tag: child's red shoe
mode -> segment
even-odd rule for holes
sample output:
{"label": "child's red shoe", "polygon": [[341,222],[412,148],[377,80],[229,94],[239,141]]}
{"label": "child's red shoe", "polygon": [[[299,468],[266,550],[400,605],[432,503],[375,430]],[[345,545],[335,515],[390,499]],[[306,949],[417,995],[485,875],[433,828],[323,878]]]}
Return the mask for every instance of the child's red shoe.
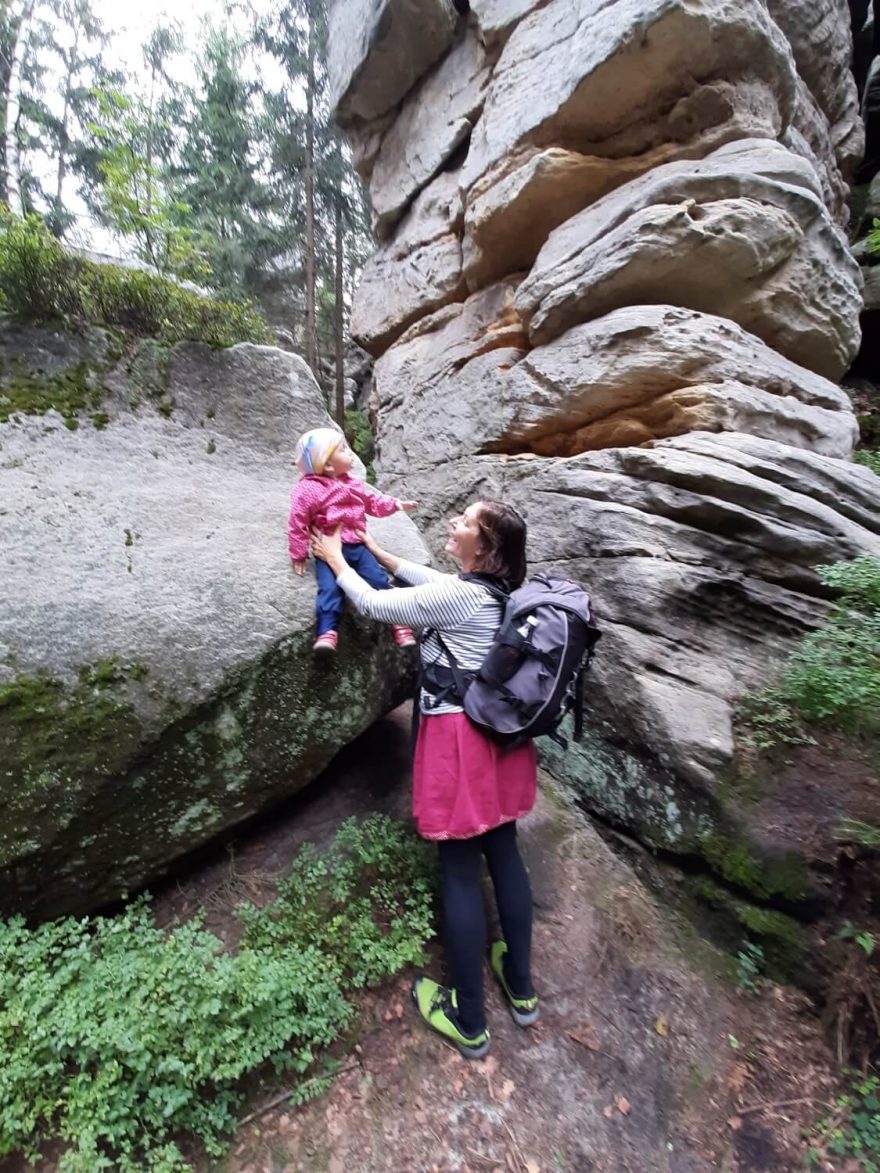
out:
{"label": "child's red shoe", "polygon": [[338,637],[337,632],[331,630],[317,637],[313,646],[313,651],[324,655],[329,654],[334,654],[337,649]]}
{"label": "child's red shoe", "polygon": [[392,636],[396,645],[401,648],[411,647],[416,645],[416,640],[413,631],[408,627],[397,625],[391,627]]}

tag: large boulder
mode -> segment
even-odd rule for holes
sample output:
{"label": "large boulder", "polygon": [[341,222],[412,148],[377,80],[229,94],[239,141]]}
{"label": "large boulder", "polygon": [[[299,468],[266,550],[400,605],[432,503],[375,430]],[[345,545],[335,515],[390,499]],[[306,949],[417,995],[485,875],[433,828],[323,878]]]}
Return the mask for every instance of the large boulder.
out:
{"label": "large boulder", "polygon": [[813,168],[776,142],[750,140],[729,144],[700,161],[672,163],[657,168],[593,204],[552,232],[516,296],[516,306],[528,324],[532,344],[547,342],[570,327],[622,306],[664,300],[672,288],[680,305],[730,318],[783,354],[832,379],[841,377],[859,349],[860,273],[841,231],[830,221]]}
{"label": "large boulder", "polygon": [[[314,579],[293,576],[286,548],[286,519],[295,439],[307,427],[329,422],[317,384],[301,359],[283,351],[248,344],[221,351],[186,343],[171,351],[146,343],[132,356],[102,330],[80,335],[6,329],[0,341],[4,356],[0,408],[0,546],[5,554],[0,610],[0,824],[0,914],[52,915],[96,906],[164,872],[180,856],[309,783],[340,748],[406,695],[412,683],[412,657],[396,650],[386,631],[348,615],[337,661],[330,667],[313,659]],[[401,515],[382,523],[394,547],[427,557],[411,523]]]}
{"label": "large boulder", "polygon": [[514,285],[502,282],[417,324],[376,362],[375,401],[379,415],[380,469],[399,476],[412,467],[427,468],[444,463],[451,454],[530,451],[544,455],[564,455],[621,444],[637,444],[694,430],[742,431],[840,457],[850,456],[859,431],[847,396],[837,385],[791,362],[725,319],[663,305],[625,307],[572,329],[547,344],[528,350],[522,323],[513,306]]}
{"label": "large boulder", "polygon": [[606,170],[621,181],[633,172],[629,159],[640,158],[644,170],[670,158],[700,155],[730,139],[745,136],[776,137],[789,122],[794,99],[795,69],[788,44],[758,0],[734,6],[723,0],[712,0],[697,6],[678,0],[630,0],[607,7],[591,0],[552,0],[521,21],[510,36],[493,71],[483,113],[475,129],[462,177],[466,190],[507,159],[514,164],[523,148],[553,146],[606,160]]}
{"label": "large boulder", "polygon": [[379,118],[394,108],[411,88],[444,53],[452,41],[459,18],[452,0],[332,0],[329,21],[328,74],[329,101],[341,126],[359,126]]}

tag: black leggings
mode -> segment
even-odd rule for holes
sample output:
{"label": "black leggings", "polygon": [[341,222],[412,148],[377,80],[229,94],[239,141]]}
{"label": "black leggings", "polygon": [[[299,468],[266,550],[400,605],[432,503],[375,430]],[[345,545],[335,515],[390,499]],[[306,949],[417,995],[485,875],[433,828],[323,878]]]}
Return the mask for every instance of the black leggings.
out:
{"label": "black leggings", "polygon": [[503,936],[507,946],[504,970],[508,986],[516,996],[531,997],[530,958],[532,919],[532,900],[530,882],[517,846],[515,822],[509,822],[476,837],[463,840],[447,840],[438,842],[447,958],[450,982],[457,992],[459,1026],[466,1035],[472,1036],[482,1031],[486,1024],[483,1002],[483,969],[486,945],[486,924],[480,886],[481,859],[485,855],[493,885]]}

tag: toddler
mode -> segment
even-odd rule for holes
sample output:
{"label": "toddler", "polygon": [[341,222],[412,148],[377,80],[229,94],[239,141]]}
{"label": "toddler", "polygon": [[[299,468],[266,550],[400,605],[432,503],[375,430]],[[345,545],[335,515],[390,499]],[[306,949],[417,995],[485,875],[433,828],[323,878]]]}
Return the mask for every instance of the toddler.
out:
{"label": "toddler", "polygon": [[[354,456],[343,435],[334,429],[325,427],[311,430],[300,437],[295,450],[295,460],[301,476],[292,491],[288,530],[288,548],[295,572],[303,575],[308,554],[311,528],[330,534],[341,524],[342,551],[346,561],[375,589],[387,589],[390,585],[388,576],[357,535],[365,529],[365,516],[386,517],[400,510],[412,512],[418,503],[382,495],[350,474]],[[316,652],[333,654],[337,647],[337,629],[345,599],[333,573],[324,561],[315,561],[318,589],[316,599],[317,636],[313,647]],[[414,646],[416,640],[410,628],[394,624],[390,630],[398,647]]]}

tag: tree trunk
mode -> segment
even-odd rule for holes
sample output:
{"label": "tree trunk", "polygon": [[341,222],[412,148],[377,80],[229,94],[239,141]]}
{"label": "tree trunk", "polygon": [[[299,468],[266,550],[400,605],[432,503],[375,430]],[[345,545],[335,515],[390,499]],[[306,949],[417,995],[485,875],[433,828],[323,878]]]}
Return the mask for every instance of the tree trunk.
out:
{"label": "tree trunk", "polygon": [[343,300],[343,232],[341,203],[337,197],[335,216],[335,302],[334,306],[336,413],[337,422],[343,428],[345,417],[345,382],[343,332],[344,311]]}
{"label": "tree trunk", "polygon": [[8,83],[6,93],[3,139],[4,152],[2,181],[0,185],[4,196],[11,209],[15,204],[24,215],[20,183],[21,146],[18,135],[18,125],[21,109],[20,96],[22,64],[25,46],[27,28],[36,5],[36,0],[26,0],[21,16],[12,25],[8,63]]}
{"label": "tree trunk", "polygon": [[77,19],[75,30],[74,39],[70,54],[65,82],[63,108],[59,137],[59,151],[55,203],[56,235],[61,235],[60,227],[62,223],[63,205],[63,186],[66,175],[69,150],[69,124],[73,77],[78,65],[78,51],[80,32],[80,25]]}
{"label": "tree trunk", "polygon": [[315,50],[315,31],[314,0],[310,0],[308,14],[308,61],[305,178],[306,216],[306,278],[305,301],[306,320],[305,327],[306,361],[313,372],[317,372],[316,311],[315,298],[314,177],[314,160]]}

